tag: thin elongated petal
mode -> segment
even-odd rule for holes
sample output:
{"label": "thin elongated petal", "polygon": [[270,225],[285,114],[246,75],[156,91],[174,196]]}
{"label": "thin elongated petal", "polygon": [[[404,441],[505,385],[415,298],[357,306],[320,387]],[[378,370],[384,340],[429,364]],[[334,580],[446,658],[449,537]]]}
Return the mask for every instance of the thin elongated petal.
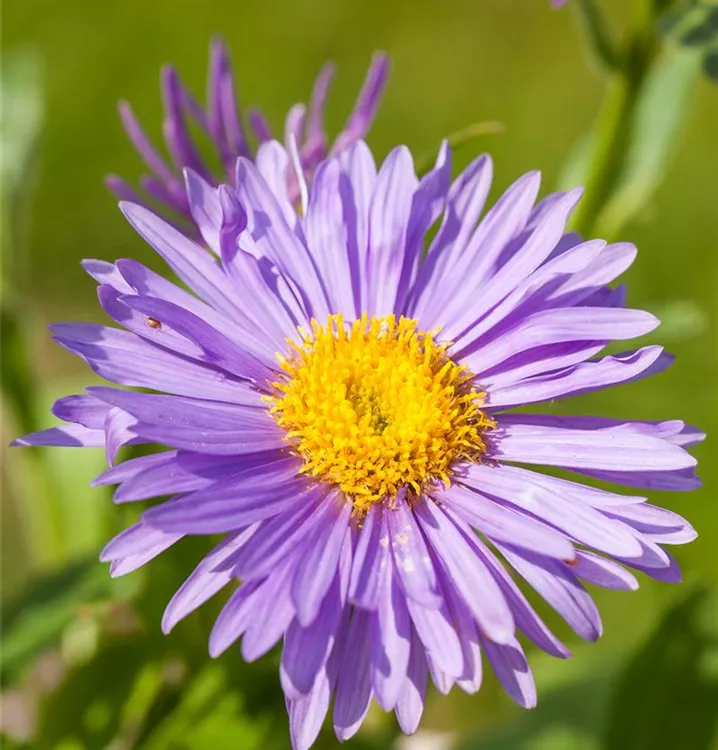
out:
{"label": "thin elongated petal", "polygon": [[371,620],[371,683],[378,702],[386,710],[391,710],[396,704],[407,676],[407,670],[410,654],[411,622],[404,596],[395,579],[393,570],[388,568],[379,606]]}
{"label": "thin elongated petal", "polygon": [[640,553],[641,545],[633,530],[615,519],[610,519],[589,505],[575,502],[573,495],[561,490],[560,485],[554,484],[549,488],[539,479],[535,482],[533,474],[514,467],[502,466],[493,467],[473,466],[470,470],[465,480],[472,486],[511,505],[516,506],[556,527],[577,541],[610,554],[632,556]]}
{"label": "thin elongated petal", "polygon": [[522,577],[526,579],[547,602],[553,606],[579,636],[590,641],[595,641],[600,637],[602,630],[601,619],[595,604],[589,595],[567,566],[559,562],[525,553],[520,554],[504,545],[497,545],[504,556]]}
{"label": "thin elongated petal", "polygon": [[464,357],[465,364],[474,372],[479,374],[521,353],[531,349],[539,343],[543,346],[578,341],[589,342],[630,339],[648,333],[657,327],[660,321],[646,311],[614,308],[582,307],[578,308],[562,308],[539,311],[529,316],[513,329]]}
{"label": "thin elongated petal", "polygon": [[359,728],[369,708],[372,692],[369,666],[370,662],[370,613],[355,608],[350,623],[344,653],[340,668],[333,713],[333,724],[339,741],[345,741],[354,735]]}
{"label": "thin elongated petal", "polygon": [[87,428],[80,424],[65,424],[25,435],[12,441],[11,445],[17,447],[40,446],[73,447],[105,447],[105,435],[103,430],[96,430]]}
{"label": "thin elongated petal", "polygon": [[303,500],[307,489],[303,482],[285,478],[279,474],[272,477],[271,470],[250,471],[237,478],[218,483],[206,491],[199,491],[149,509],[145,512],[144,517],[147,523],[161,529],[178,531],[184,529],[196,533],[219,533],[247,526],[257,521],[271,517],[283,510],[288,510]]}
{"label": "thin elongated petal", "polygon": [[491,539],[502,541],[527,549],[561,559],[573,558],[573,546],[567,538],[552,528],[503,505],[495,502],[475,491],[469,491],[457,483],[448,491],[436,496],[462,519]]}
{"label": "thin elongated petal", "polygon": [[599,360],[581,363],[552,374],[528,379],[491,392],[491,407],[505,408],[563,397],[571,396],[630,381],[642,376],[651,375],[668,366],[673,361],[669,355],[663,355],[662,347],[652,346],[637,351],[619,355],[605,357]]}
{"label": "thin elongated petal", "polygon": [[335,571],[330,589],[322,604],[316,621],[309,626],[302,626],[296,618],[289,627],[285,635],[280,674],[284,691],[291,700],[299,700],[308,695],[315,689],[317,680],[321,680],[323,671],[335,641],[341,618],[343,604],[341,600],[339,574]]}
{"label": "thin elongated petal", "polygon": [[95,372],[108,380],[122,385],[141,387],[180,395],[195,396],[198,392],[206,399],[246,404],[249,392],[246,383],[210,366],[200,363],[195,363],[140,339],[132,333],[93,324],[60,323],[51,327],[57,341],[69,350],[85,359]]}
{"label": "thin elongated petal", "polygon": [[297,613],[298,622],[305,626],[310,625],[317,617],[321,603],[335,576],[342,547],[346,542],[349,532],[349,521],[352,509],[351,504],[341,495],[327,500],[327,514],[309,542],[308,552],[294,578],[292,586],[292,595]]}
{"label": "thin elongated petal", "polygon": [[404,147],[400,147],[390,154],[380,169],[376,180],[369,213],[369,246],[366,271],[368,278],[370,297],[366,308],[372,315],[383,316],[392,312],[396,301],[399,281],[403,266],[407,227],[411,210],[414,192],[418,185],[410,152]]}
{"label": "thin elongated petal", "polygon": [[614,471],[677,470],[689,468],[695,465],[695,459],[684,450],[665,441],[645,434],[637,434],[618,428],[609,427],[592,430],[576,430],[559,428],[551,426],[529,425],[515,423],[503,426],[497,454],[502,460],[523,463],[535,463],[581,469]]}
{"label": "thin elongated petal", "polygon": [[363,526],[359,535],[354,556],[349,587],[350,600],[363,608],[374,610],[379,607],[382,583],[386,578],[386,571],[392,564],[386,513],[382,504],[374,504],[364,518]]}
{"label": "thin elongated petal", "polygon": [[531,671],[522,649],[517,640],[507,644],[496,644],[487,639],[482,639],[483,648],[500,682],[510,697],[524,708],[534,708],[537,702],[536,685]]}
{"label": "thin elongated petal", "polygon": [[437,556],[442,562],[452,582],[460,593],[485,634],[494,641],[502,643],[513,638],[514,628],[513,617],[500,589],[489,572],[462,536],[452,521],[436,504],[430,501],[425,501],[417,505],[415,512],[423,530]]}
{"label": "thin elongated petal", "polygon": [[231,571],[223,570],[215,570],[217,566],[246,542],[257,527],[251,527],[245,531],[229,535],[207,555],[203,559],[175,593],[165,609],[161,624],[164,634],[169,633],[178,622],[198,608],[228,584],[233,578]]}
{"label": "thin elongated petal", "polygon": [[399,502],[393,510],[387,513],[389,536],[389,544],[400,582],[407,595],[418,603],[426,607],[436,607],[440,601],[435,570],[427,546],[415,517],[406,507],[405,503]]}
{"label": "thin elongated petal", "polygon": [[423,648],[415,632],[412,633],[411,652],[407,673],[407,678],[399,695],[395,709],[397,720],[403,732],[407,734],[413,734],[418,727],[423,712],[428,676],[428,669]]}

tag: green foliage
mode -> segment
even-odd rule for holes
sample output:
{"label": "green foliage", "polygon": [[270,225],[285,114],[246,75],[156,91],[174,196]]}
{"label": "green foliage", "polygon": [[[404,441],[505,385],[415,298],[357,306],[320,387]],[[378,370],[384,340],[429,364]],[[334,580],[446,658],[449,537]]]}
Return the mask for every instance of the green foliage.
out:
{"label": "green foliage", "polygon": [[718,6],[710,0],[694,0],[690,2],[684,2],[664,15],[661,20],[661,29],[666,36],[681,45],[692,48],[697,49],[702,58],[702,67],[706,77],[718,84]]}
{"label": "green foliage", "polygon": [[39,653],[57,643],[68,625],[72,622],[81,606],[107,597],[111,589],[106,570],[93,558],[72,564],[32,583],[16,598],[6,603],[2,609],[3,646],[0,655],[0,666],[3,683],[13,682],[19,678]]}
{"label": "green foliage", "polygon": [[652,69],[647,76],[637,100],[634,104],[625,153],[620,173],[615,180],[613,190],[597,220],[597,231],[602,235],[615,237],[624,226],[646,206],[655,193],[665,175],[667,166],[675,150],[680,129],[689,110],[689,97],[699,63],[697,56],[689,52],[672,52],[664,55]]}
{"label": "green foliage", "polygon": [[605,750],[653,750],[657,748],[664,750],[710,750],[718,738],[718,596],[704,587],[693,592],[666,614],[654,634],[640,651],[630,660],[613,693],[607,719],[604,746]]}

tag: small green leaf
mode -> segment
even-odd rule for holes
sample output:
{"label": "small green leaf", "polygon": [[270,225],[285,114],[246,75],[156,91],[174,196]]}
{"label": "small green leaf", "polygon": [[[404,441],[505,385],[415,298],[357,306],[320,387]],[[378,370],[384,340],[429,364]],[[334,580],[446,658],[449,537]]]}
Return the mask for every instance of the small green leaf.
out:
{"label": "small green leaf", "polygon": [[628,665],[612,697],[603,746],[605,750],[687,750],[708,750],[714,746],[718,724],[718,671],[710,668],[718,651],[718,596],[707,589],[695,590],[666,614],[655,633]]}

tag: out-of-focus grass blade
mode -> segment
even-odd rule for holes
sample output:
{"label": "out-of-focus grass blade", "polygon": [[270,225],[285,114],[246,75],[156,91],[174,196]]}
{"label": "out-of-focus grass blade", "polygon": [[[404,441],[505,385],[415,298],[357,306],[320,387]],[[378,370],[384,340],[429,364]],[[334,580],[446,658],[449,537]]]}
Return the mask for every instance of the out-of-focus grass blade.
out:
{"label": "out-of-focus grass blade", "polygon": [[611,197],[598,217],[596,232],[598,236],[612,237],[649,202],[667,172],[667,167],[675,146],[680,128],[688,111],[688,101],[696,71],[700,63],[700,57],[691,51],[676,50],[667,53],[653,68],[634,111],[627,151],[620,177]]}
{"label": "out-of-focus grass blade", "polygon": [[273,731],[271,718],[268,714],[261,718],[248,717],[243,710],[243,696],[227,683],[225,672],[219,664],[211,664],[201,671],[187,687],[176,707],[141,744],[142,750],[163,750],[170,747],[180,750],[192,750],[196,748],[212,748],[216,750],[262,750],[268,746],[267,739]]}
{"label": "out-of-focus grass blade", "polygon": [[709,750],[717,738],[718,722],[718,595],[705,587],[692,592],[666,614],[655,633],[628,665],[612,697],[605,732],[604,750],[688,750]]}
{"label": "out-of-focus grass blade", "polygon": [[0,655],[0,670],[4,685],[13,682],[34,659],[45,649],[58,643],[64,630],[73,619],[81,606],[109,596],[111,591],[117,592],[117,585],[109,578],[106,568],[93,557],[73,564],[35,582],[26,587],[21,595],[3,605],[2,618],[2,649]]}
{"label": "out-of-focus grass blade", "polygon": [[43,113],[42,87],[39,61],[31,49],[20,49],[3,54],[0,82],[0,95],[2,102],[0,113],[0,146],[2,153],[0,176],[2,184],[2,204],[3,292],[6,284],[16,277],[16,267],[20,260],[17,256],[19,225],[31,178],[31,167],[42,127]]}
{"label": "out-of-focus grass blade", "polygon": [[683,5],[665,14],[660,23],[662,32],[673,39],[686,46],[702,46],[710,44],[718,39],[718,5],[707,0],[701,0],[697,2]]}
{"label": "out-of-focus grass blade", "polygon": [[[474,123],[458,130],[449,135],[446,139],[453,152],[455,152],[467,145],[487,135],[503,134],[504,130],[503,123],[496,121],[486,121]],[[431,151],[423,154],[416,159],[415,166],[417,174],[421,177],[432,169],[436,160],[437,152]]]}

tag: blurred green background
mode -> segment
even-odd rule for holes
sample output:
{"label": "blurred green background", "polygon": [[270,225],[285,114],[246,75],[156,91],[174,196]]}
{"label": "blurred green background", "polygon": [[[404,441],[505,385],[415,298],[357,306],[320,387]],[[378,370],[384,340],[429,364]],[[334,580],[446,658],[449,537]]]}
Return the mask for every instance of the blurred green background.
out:
{"label": "blurred green background", "polygon": [[[95,382],[81,362],[52,344],[44,325],[55,320],[101,320],[92,282],[77,265],[81,258],[135,257],[157,268],[149,250],[127,226],[100,180],[110,171],[134,180],[142,168],[120,126],[115,102],[126,97],[158,143],[160,130],[159,67],[173,61],[193,92],[203,96],[209,37],[221,32],[231,48],[242,104],[260,104],[279,134],[289,105],[308,98],[316,71],[329,58],[340,68],[328,109],[328,130],[337,132],[351,106],[374,48],[388,50],[394,65],[386,96],[369,140],[378,157],[400,142],[419,155],[436,148],[442,137],[475,121],[500,120],[506,131],[466,146],[457,157],[461,166],[479,149],[491,151],[496,165],[494,196],[527,169],[541,169],[546,191],[560,185],[572,150],[597,117],[607,86],[589,57],[570,8],[552,13],[547,0],[414,0],[409,2],[294,0],[263,2],[87,0],[12,0],[3,5],[3,177],[4,303],[4,378],[17,378],[28,398],[21,415],[5,407],[3,421],[2,577],[3,587],[2,729],[7,747],[244,749],[289,747],[275,655],[246,667],[235,653],[213,663],[206,654],[206,639],[219,604],[209,604],[165,638],[158,632],[162,608],[205,549],[200,539],[179,546],[128,578],[112,581],[96,558],[105,541],[134,518],[137,510],[112,506],[106,489],[89,489],[89,480],[103,468],[102,451],[7,452],[6,445],[20,430],[53,423],[46,411],[55,398]],[[489,673],[478,696],[431,694],[419,735],[397,741],[393,718],[373,711],[353,746],[372,747],[548,750],[718,748],[718,465],[711,440],[696,448],[705,488],[692,494],[659,494],[651,499],[686,516],[699,531],[698,541],[675,551],[687,580],[678,588],[642,577],[638,593],[593,591],[603,615],[605,635],[597,644],[581,644],[547,611],[546,616],[575,652],[567,663],[530,651],[539,691],[539,708],[528,714],[513,706]],[[655,122],[674,105],[682,116],[673,148],[652,165],[663,180],[654,195],[619,232],[641,250],[627,278],[630,305],[655,312],[665,323],[653,337],[678,355],[676,365],[659,377],[547,408],[639,419],[681,418],[715,434],[718,430],[718,87],[698,74],[681,102],[658,95]],[[617,30],[626,26],[632,1],[601,2]],[[321,747],[337,746],[330,732],[323,733]],[[29,358],[33,377],[23,374],[22,357]]]}

